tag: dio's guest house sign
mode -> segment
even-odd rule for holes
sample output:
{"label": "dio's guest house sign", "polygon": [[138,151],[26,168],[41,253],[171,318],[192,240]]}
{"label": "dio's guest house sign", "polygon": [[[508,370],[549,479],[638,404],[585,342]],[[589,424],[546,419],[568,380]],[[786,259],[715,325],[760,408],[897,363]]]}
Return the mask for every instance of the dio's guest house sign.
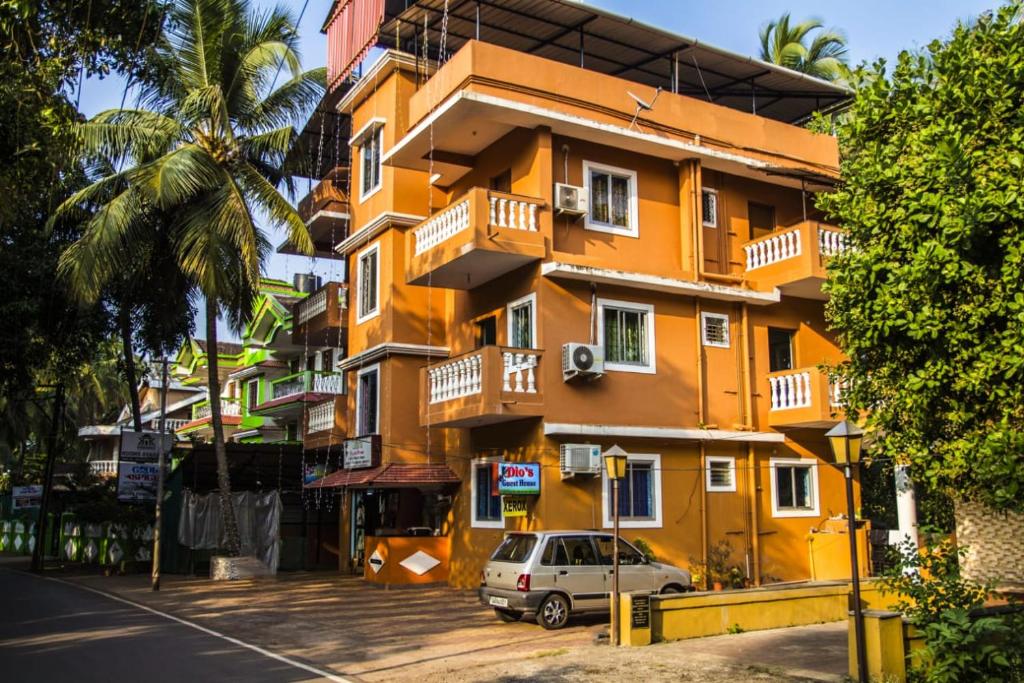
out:
{"label": "dio's guest house sign", "polygon": [[499,493],[503,495],[536,495],[540,493],[541,467],[539,463],[499,463],[498,484]]}

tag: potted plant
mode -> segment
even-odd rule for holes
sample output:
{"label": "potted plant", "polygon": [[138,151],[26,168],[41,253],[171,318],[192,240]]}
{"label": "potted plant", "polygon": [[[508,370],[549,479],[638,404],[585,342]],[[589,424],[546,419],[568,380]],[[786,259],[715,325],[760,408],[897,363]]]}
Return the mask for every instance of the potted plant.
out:
{"label": "potted plant", "polygon": [[707,582],[708,578],[707,567],[705,563],[699,559],[691,555],[688,559],[689,563],[689,570],[691,574],[691,582],[699,590],[707,590],[708,586]]}
{"label": "potted plant", "polygon": [[729,562],[733,550],[731,545],[727,540],[723,540],[708,549],[707,570],[707,574],[712,584],[712,589],[716,591],[721,591],[726,583],[730,581],[731,569]]}

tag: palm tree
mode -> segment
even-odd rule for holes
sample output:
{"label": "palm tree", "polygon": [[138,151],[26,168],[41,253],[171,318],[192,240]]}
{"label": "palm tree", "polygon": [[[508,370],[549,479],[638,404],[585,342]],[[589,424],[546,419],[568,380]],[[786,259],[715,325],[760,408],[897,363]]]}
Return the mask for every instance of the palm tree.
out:
{"label": "palm tree", "polygon": [[[325,69],[301,70],[295,21],[283,7],[257,14],[249,0],[174,0],[155,54],[159,77],[154,84],[142,84],[139,108],[105,111],[77,127],[83,160],[115,159],[123,169],[102,177],[64,201],[56,215],[95,206],[82,237],[61,257],[60,272],[83,298],[97,298],[106,283],[135,266],[139,252],[155,241],[153,230],[165,231],[161,238],[175,256],[179,268],[205,299],[212,425],[227,554],[237,556],[240,546],[233,508],[219,398],[216,321],[222,309],[236,326],[248,318],[270,243],[255,218],[257,211],[285,230],[294,248],[309,255],[314,250],[305,224],[277,189],[283,182],[290,191],[296,170],[285,159],[298,138],[294,126],[322,96]],[[156,212],[167,220],[155,222],[146,219]],[[285,82],[274,87],[281,71]]]}
{"label": "palm tree", "polygon": [[[770,21],[760,30],[761,56],[762,60],[830,81],[839,80],[846,72],[846,38],[839,30],[825,29],[822,20],[810,19],[791,26],[790,13],[785,13],[777,20]],[[805,43],[813,31],[817,31],[808,47]]]}

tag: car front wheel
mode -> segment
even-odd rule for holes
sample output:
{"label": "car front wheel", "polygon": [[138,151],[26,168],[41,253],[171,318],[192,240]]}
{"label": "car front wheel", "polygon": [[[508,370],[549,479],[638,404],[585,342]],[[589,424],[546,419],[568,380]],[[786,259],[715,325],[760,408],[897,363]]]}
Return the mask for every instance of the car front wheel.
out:
{"label": "car front wheel", "polygon": [[503,622],[510,623],[519,621],[522,616],[522,612],[503,608],[494,608],[494,612],[498,619]]}
{"label": "car front wheel", "polygon": [[551,630],[556,630],[565,627],[568,621],[570,606],[568,600],[563,596],[559,594],[552,594],[542,601],[537,612],[537,620],[544,629]]}

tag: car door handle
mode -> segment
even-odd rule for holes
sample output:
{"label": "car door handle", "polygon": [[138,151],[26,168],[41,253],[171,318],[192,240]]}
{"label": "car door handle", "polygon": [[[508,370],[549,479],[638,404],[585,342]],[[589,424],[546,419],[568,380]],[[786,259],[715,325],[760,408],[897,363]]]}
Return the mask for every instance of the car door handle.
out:
{"label": "car door handle", "polygon": [[558,574],[564,576],[569,574],[567,570],[560,570]]}

